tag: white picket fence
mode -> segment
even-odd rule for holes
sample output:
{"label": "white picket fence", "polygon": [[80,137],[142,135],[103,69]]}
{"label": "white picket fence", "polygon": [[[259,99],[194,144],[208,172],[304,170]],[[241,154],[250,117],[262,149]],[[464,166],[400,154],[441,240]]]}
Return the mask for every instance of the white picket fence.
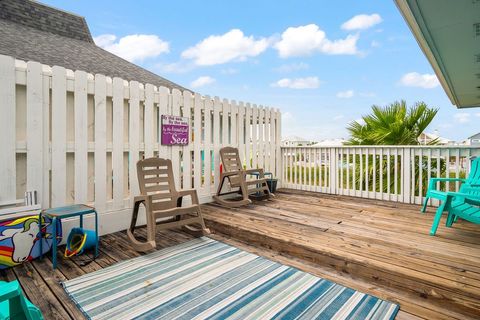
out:
{"label": "white picket fence", "polygon": [[[26,190],[37,190],[43,207],[58,206],[73,203],[91,203],[100,211],[101,233],[123,229],[127,226],[133,198],[138,192],[135,163],[141,158],[156,156],[172,159],[177,188],[196,188],[203,203],[209,201],[218,183],[220,166],[218,151],[223,146],[234,146],[239,148],[242,159],[247,167],[262,167],[276,175],[280,170],[281,113],[277,110],[247,103],[224,100],[160,87],[99,75],[92,75],[82,71],[73,71],[57,66],[51,67],[35,62],[25,62],[0,55],[0,90],[1,104],[0,127],[0,144],[2,148],[0,155],[0,206],[21,201]],[[190,119],[190,143],[186,146],[165,146],[160,144],[161,128],[159,119],[162,114],[180,115]]]}
{"label": "white picket fence", "polygon": [[[418,204],[422,203],[428,183],[429,177],[449,177],[462,178],[467,177],[470,169],[470,158],[474,156],[480,156],[480,148],[465,146],[345,146],[341,147],[282,147],[282,187],[289,188],[343,195]],[[444,189],[454,191],[458,190],[459,182],[442,184],[438,186]]]}

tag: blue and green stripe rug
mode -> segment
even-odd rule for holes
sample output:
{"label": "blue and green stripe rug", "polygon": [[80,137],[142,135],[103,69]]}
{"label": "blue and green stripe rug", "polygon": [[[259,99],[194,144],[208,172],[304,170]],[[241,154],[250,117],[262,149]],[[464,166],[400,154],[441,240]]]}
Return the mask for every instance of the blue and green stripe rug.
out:
{"label": "blue and green stripe rug", "polygon": [[122,262],[101,270],[64,282],[63,286],[69,295],[88,318],[95,319],[294,319],[393,319],[398,311],[398,305],[380,299],[337,284],[208,238],[202,237],[176,246],[160,250],[150,254]]}

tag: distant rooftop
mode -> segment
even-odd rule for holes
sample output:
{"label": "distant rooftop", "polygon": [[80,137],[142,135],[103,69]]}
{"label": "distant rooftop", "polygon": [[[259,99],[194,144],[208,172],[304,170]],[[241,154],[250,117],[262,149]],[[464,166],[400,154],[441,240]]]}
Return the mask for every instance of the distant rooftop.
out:
{"label": "distant rooftop", "polygon": [[312,145],[312,146],[317,147],[321,147],[328,146],[332,147],[333,146],[342,146],[347,142],[346,140],[342,138],[337,138],[339,139],[330,139],[322,140]]}
{"label": "distant rooftop", "polygon": [[68,69],[85,71],[94,74],[98,73],[111,77],[119,77],[128,81],[133,80],[158,86],[163,86],[185,90],[185,88],[121,58],[95,45],[87,24],[85,18],[29,0],[0,0],[0,54],[12,56],[18,59],[35,61],[52,66],[62,66]]}
{"label": "distant rooftop", "polygon": [[296,136],[288,136],[284,138],[283,137],[282,141],[302,141],[300,142],[311,141],[302,137]]}

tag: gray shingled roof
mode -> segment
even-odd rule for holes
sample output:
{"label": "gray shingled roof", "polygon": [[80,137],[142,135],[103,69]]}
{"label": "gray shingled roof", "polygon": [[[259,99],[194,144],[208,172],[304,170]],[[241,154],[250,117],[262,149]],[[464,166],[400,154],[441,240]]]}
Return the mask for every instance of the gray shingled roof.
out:
{"label": "gray shingled roof", "polygon": [[121,58],[95,45],[93,41],[84,18],[28,0],[0,0],[0,54],[12,56],[18,59],[37,61],[50,66],[58,65],[73,70],[82,70],[94,74],[98,73],[113,77],[119,77],[125,80],[134,80],[144,83],[148,83],[158,86],[163,86],[185,90],[185,88]]}

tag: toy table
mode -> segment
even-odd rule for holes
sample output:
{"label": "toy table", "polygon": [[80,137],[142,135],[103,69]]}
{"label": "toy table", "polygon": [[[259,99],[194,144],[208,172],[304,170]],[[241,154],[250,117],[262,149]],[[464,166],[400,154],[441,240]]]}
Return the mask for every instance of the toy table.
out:
{"label": "toy table", "polygon": [[[50,218],[52,220],[53,230],[52,259],[53,265],[53,269],[55,269],[57,265],[57,229],[57,219],[60,220],[66,218],[74,217],[78,216],[80,221],[80,228],[83,228],[83,216],[86,214],[95,214],[95,233],[98,240],[98,216],[96,209],[92,207],[82,204],[76,204],[67,206],[47,209],[41,211],[39,215],[39,221],[42,225],[42,216]],[[98,242],[97,240],[95,247],[95,259],[98,255]],[[42,241],[40,241],[40,252],[43,253],[42,248]],[[42,229],[40,225],[41,238],[43,238]],[[39,257],[42,258],[43,254]]]}

